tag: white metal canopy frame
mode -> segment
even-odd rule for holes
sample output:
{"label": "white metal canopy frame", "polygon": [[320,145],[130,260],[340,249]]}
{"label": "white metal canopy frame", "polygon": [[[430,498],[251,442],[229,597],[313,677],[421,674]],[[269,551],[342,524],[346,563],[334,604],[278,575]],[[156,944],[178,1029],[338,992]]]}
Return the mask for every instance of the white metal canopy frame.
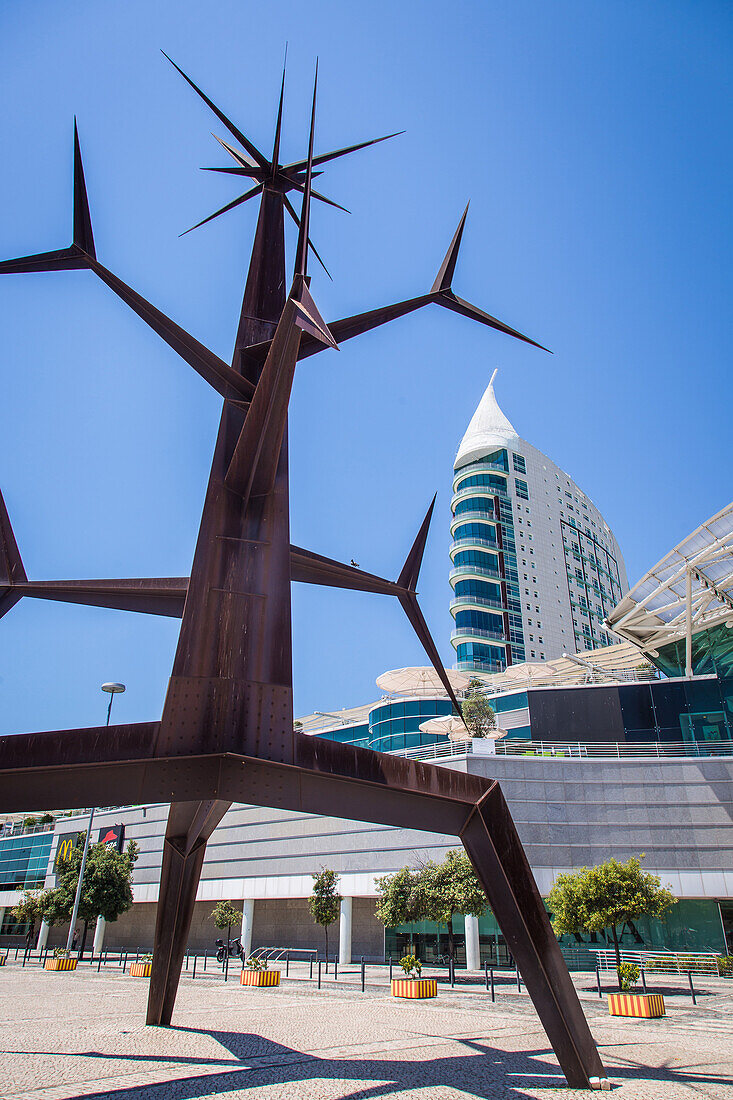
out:
{"label": "white metal canopy frame", "polygon": [[733,629],[733,502],[695,530],[671,551],[633,587],[608,616],[607,625],[618,634],[637,645],[651,656],[656,656],[661,646],[686,638],[686,676],[692,676],[692,635],[723,623]]}

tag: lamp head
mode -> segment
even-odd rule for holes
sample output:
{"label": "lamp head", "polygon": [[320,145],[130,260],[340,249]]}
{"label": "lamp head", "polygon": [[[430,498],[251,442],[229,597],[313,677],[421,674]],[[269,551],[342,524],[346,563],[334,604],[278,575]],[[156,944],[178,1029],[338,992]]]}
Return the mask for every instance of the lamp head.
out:
{"label": "lamp head", "polygon": [[125,684],[114,682],[109,682],[101,685],[101,689],[106,692],[112,694],[123,693],[126,689]]}

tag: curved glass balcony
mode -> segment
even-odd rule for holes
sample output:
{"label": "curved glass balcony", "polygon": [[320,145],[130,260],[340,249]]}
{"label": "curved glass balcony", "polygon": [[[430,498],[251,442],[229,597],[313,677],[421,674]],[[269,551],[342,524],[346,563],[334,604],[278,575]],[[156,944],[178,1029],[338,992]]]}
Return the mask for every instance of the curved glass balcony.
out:
{"label": "curved glass balcony", "polygon": [[480,577],[486,577],[498,581],[502,579],[501,575],[498,570],[490,569],[482,566],[474,565],[462,565],[453,568],[449,574],[449,581],[451,584],[455,581],[461,578]]}
{"label": "curved glass balcony", "polygon": [[476,609],[488,608],[495,610],[502,611],[507,610],[501,602],[488,598],[476,596],[461,596],[452,600],[450,604],[450,611],[453,613],[463,609],[478,608]]}

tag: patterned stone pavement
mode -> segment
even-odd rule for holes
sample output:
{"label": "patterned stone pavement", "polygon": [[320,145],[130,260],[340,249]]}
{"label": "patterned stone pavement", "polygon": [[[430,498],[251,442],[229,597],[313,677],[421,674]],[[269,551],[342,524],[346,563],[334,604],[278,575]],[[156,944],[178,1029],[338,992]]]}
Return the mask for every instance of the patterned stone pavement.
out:
{"label": "patterned stone pavement", "polygon": [[[413,1100],[568,1098],[591,1095],[567,1089],[527,996],[502,988],[494,1005],[481,987],[443,988],[435,1001],[403,1002],[388,997],[385,972],[374,969],[374,983],[362,995],[353,970],[335,984],[329,976],[320,992],[307,981],[290,980],[273,990],[248,989],[211,975],[183,979],[173,1028],[146,1028],[143,1023],[148,981],[129,977],[112,968],[57,974],[15,964],[0,970],[0,1097],[4,1100],[197,1100],[246,1097],[250,1100]],[[681,992],[668,998],[668,1017],[654,1021],[612,1020],[589,988],[581,996],[616,1095],[624,1100],[673,1100],[704,1097],[713,1100],[733,1100],[733,983],[710,980],[695,1009]]]}

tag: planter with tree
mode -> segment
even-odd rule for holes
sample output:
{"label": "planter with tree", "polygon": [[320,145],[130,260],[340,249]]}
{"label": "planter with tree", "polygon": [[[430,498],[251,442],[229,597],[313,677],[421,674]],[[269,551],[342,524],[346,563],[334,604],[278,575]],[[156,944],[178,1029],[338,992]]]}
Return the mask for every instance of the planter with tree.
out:
{"label": "planter with tree", "polygon": [[240,985],[259,987],[274,987],[280,984],[280,969],[269,969],[267,959],[252,956],[247,960],[241,974]]}
{"label": "planter with tree", "polygon": [[619,929],[629,922],[646,916],[662,920],[676,900],[669,890],[661,886],[660,877],[642,871],[640,858],[632,857],[624,863],[611,859],[597,866],[558,876],[547,900],[556,934],[610,931],[614,947],[619,993],[609,995],[609,1011],[614,1015],[645,1016],[664,1015],[664,1003],[660,995],[632,994],[627,992],[638,978],[638,967],[622,963],[619,942]]}
{"label": "planter with tree", "polygon": [[130,964],[129,974],[133,977],[150,978],[152,971],[152,962],[153,958],[152,953],[147,953],[142,955],[134,962]]}
{"label": "planter with tree", "polygon": [[340,876],[334,871],[324,867],[320,872],[312,874],[313,882],[313,891],[309,901],[310,910],[314,921],[323,927],[325,938],[325,958],[328,963],[328,927],[338,919],[342,899],[337,890]]}
{"label": "planter with tree", "polygon": [[425,979],[421,977],[422,966],[419,960],[413,955],[409,955],[400,959],[400,965],[403,970],[405,977],[391,980],[391,996],[404,999],[423,999],[437,996],[437,979]]}
{"label": "planter with tree", "polygon": [[48,971],[62,971],[75,970],[77,967],[77,958],[72,956],[69,951],[64,948],[54,948],[53,957],[45,961],[45,969]]}

